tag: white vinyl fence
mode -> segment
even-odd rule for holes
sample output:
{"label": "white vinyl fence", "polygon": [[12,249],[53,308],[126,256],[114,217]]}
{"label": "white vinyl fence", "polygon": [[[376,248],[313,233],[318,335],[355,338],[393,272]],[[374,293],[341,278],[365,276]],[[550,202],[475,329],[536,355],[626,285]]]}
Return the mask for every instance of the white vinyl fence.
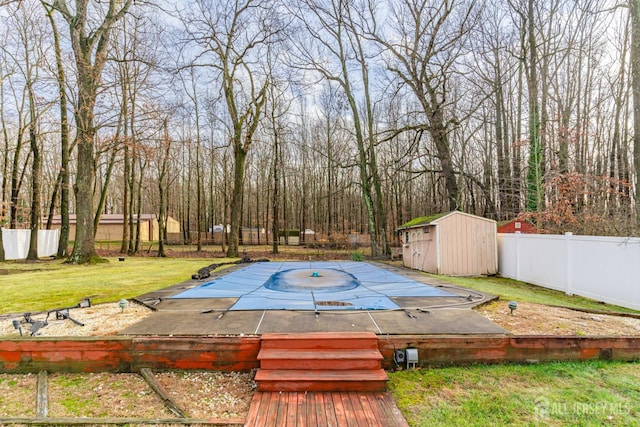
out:
{"label": "white vinyl fence", "polygon": [[[26,259],[28,253],[31,231],[24,229],[6,229],[2,228],[2,241],[5,252],[5,259],[9,260]],[[54,256],[57,252],[60,232],[57,228],[53,230],[38,230],[38,256],[43,257]]]}
{"label": "white vinyl fence", "polygon": [[627,238],[584,236],[575,236],[570,233],[563,235],[550,235],[510,234],[498,234],[499,271],[502,276],[577,295],[629,308],[640,310],[640,238]]}

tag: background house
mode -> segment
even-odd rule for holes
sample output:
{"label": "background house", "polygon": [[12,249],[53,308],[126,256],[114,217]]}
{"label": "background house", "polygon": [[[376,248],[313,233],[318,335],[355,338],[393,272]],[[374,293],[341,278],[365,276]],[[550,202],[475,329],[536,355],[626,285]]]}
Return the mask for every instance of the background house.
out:
{"label": "background house", "polygon": [[436,215],[416,218],[401,226],[396,230],[401,233],[403,262],[406,267],[437,274],[452,275],[488,275],[497,274],[498,268],[496,221],[460,212],[455,211]]}
{"label": "background house", "polygon": [[[96,233],[95,239],[99,241],[117,241],[122,239],[124,218],[123,214],[102,214]],[[157,218],[155,214],[142,214],[140,217],[140,241],[154,241],[159,239],[159,230]],[[167,233],[180,233],[180,226],[179,222],[169,216],[167,219]],[[69,218],[70,222],[69,239],[74,241],[76,229],[76,214],[70,214]],[[61,219],[60,215],[55,215],[52,219],[52,228],[57,229],[61,229]],[[134,222],[138,217],[134,215]]]}
{"label": "background house", "polygon": [[527,221],[519,220],[516,219],[508,221],[498,223],[497,233],[514,233],[519,232],[523,234],[537,234],[541,232],[536,227],[536,226]]}

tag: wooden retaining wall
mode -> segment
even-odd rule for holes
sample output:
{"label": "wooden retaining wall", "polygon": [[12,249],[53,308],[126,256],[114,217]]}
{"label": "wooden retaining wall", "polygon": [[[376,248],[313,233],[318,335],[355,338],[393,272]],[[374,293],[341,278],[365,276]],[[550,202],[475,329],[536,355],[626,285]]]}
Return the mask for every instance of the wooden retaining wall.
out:
{"label": "wooden retaining wall", "polygon": [[385,361],[384,368],[389,369],[394,368],[393,353],[395,349],[418,348],[419,366],[433,366],[460,365],[478,363],[532,363],[549,361],[590,360],[596,359],[629,361],[640,360],[640,336],[626,337],[541,336],[537,335],[525,336],[498,335],[493,336],[410,336],[392,337],[388,339],[380,337],[379,347]]}
{"label": "wooden retaining wall", "polygon": [[44,370],[51,372],[136,372],[143,368],[150,368],[156,370],[198,370],[247,371],[258,367],[257,356],[261,340],[257,337],[112,337],[62,338],[35,338],[0,341],[0,372],[14,372],[18,373],[37,372]]}
{"label": "wooden retaining wall", "polygon": [[[260,347],[260,337],[93,337],[65,338],[25,338],[0,341],[0,372],[7,373],[48,372],[136,372],[143,368],[158,370],[201,370],[246,371],[260,367],[257,357]],[[481,363],[526,363],[563,360],[640,360],[640,337],[516,336],[505,335],[487,336],[469,336],[447,335],[443,336],[379,336],[379,348],[384,357],[383,368],[394,369],[393,350],[418,349],[419,367]]]}

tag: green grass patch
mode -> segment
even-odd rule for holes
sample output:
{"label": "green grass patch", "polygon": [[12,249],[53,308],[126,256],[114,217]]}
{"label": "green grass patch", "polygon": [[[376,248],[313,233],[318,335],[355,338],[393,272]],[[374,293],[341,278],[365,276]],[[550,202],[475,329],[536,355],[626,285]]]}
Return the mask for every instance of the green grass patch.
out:
{"label": "green grass patch", "polygon": [[547,425],[575,425],[584,426],[613,425],[620,426],[635,425],[640,413],[640,363],[594,361],[590,362],[568,362],[533,365],[486,365],[405,371],[391,374],[389,387],[400,409],[411,426],[441,426],[458,425],[475,426],[498,425],[528,426]]}
{"label": "green grass patch", "polygon": [[364,256],[361,252],[357,251],[355,251],[351,253],[351,261],[357,262],[361,262],[364,261]]}
{"label": "green grass patch", "polygon": [[132,257],[127,257],[124,262],[119,262],[117,258],[108,258],[109,262],[92,265],[70,265],[60,261],[44,261],[31,263],[23,262],[10,262],[0,263],[0,269],[5,269],[4,274],[0,276],[0,291],[3,303],[0,314],[43,311],[66,306],[73,306],[85,297],[90,297],[93,303],[113,302],[125,298],[130,298],[187,280],[201,268],[214,263],[228,262],[230,259],[203,259]]}
{"label": "green grass patch", "polygon": [[76,417],[83,416],[93,416],[97,417],[106,416],[107,414],[103,412],[96,413],[92,410],[97,406],[96,398],[94,397],[83,398],[75,397],[65,397],[60,400],[60,406],[62,407],[71,414]]}
{"label": "green grass patch", "polygon": [[531,284],[510,279],[495,276],[489,277],[456,277],[429,275],[438,279],[455,285],[477,290],[498,296],[504,300],[514,300],[518,302],[526,302],[586,310],[603,311],[614,313],[619,313],[640,314],[640,311],[603,303],[590,299],[574,295],[567,295],[566,293],[549,289]]}

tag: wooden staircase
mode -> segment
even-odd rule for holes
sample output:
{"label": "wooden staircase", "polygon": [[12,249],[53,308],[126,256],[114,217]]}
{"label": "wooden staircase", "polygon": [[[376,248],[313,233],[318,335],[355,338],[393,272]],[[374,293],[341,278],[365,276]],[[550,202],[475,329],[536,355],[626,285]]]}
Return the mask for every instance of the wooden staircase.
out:
{"label": "wooden staircase", "polygon": [[381,368],[382,356],[378,349],[378,338],[374,333],[315,333],[293,334],[264,334],[261,338],[261,348],[258,355],[261,367],[255,377],[258,391],[274,391],[293,392],[297,391],[346,392],[354,391],[359,392],[386,391],[387,373]]}

